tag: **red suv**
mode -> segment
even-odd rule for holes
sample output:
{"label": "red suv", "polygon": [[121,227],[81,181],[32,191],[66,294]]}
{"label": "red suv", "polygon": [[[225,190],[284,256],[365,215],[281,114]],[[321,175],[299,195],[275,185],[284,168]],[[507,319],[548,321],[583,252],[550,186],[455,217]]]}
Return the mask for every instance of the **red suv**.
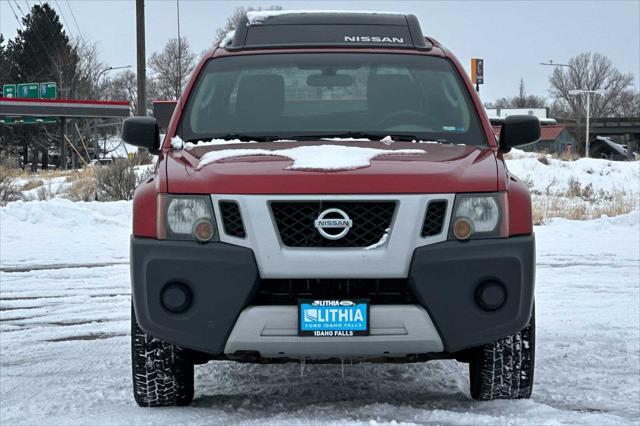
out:
{"label": "red suv", "polygon": [[217,359],[260,363],[283,362],[422,362],[434,359],[455,359],[469,364],[471,397],[479,400],[527,398],[531,395],[534,365],[534,284],[535,250],[529,193],[526,185],[508,172],[502,155],[513,146],[534,142],[540,137],[539,121],[533,116],[510,116],[505,120],[497,142],[478,97],[458,60],[434,39],[423,36],[416,16],[390,13],[314,13],[308,12],[250,12],[240,23],[237,30],[201,60],[176,107],[161,142],[156,118],[135,116],[124,123],[122,139],[159,155],[155,174],[137,188],[133,205],[133,234],[131,239],[133,380],[135,399],[142,406],[187,405],[194,394],[194,365]]}

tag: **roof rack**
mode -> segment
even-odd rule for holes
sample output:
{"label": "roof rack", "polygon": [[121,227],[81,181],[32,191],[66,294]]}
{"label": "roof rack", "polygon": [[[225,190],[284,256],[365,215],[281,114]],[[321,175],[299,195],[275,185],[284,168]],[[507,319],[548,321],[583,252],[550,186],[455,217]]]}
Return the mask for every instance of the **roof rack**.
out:
{"label": "roof rack", "polygon": [[385,12],[347,12],[325,11],[261,11],[259,12],[248,12],[239,22],[232,40],[224,47],[228,50],[261,49],[291,47],[358,47],[409,48],[429,51],[433,47],[424,37],[417,19],[414,15]]}

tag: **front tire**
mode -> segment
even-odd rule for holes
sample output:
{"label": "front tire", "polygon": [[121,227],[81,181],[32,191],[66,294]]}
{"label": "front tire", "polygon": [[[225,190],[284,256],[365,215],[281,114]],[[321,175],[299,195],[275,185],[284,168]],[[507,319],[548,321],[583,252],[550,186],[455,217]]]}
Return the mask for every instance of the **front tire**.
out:
{"label": "front tire", "polygon": [[142,407],[173,406],[185,406],[191,403],[194,393],[194,371],[193,364],[186,350],[149,335],[138,326],[134,310],[132,309],[131,325],[133,385],[134,397],[137,404]]}
{"label": "front tire", "polygon": [[535,346],[535,311],[533,311],[529,322],[525,328],[517,333],[481,347],[469,364],[470,386],[471,397],[476,400],[486,401],[497,399],[527,399],[531,397],[534,374]]}

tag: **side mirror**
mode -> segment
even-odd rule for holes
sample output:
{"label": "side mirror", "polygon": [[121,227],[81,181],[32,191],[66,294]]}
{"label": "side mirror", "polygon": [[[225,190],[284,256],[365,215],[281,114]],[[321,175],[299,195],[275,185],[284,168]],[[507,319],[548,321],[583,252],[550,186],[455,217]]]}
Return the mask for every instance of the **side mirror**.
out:
{"label": "side mirror", "polygon": [[512,147],[533,143],[539,140],[541,132],[540,123],[538,118],[532,115],[513,115],[505,118],[500,131],[499,147],[502,152],[506,153],[510,151]]}
{"label": "side mirror", "polygon": [[158,125],[156,119],[152,117],[143,116],[139,117],[132,117],[125,120],[122,129],[121,136],[122,140],[128,144],[148,149],[151,154],[159,154],[160,142]]}

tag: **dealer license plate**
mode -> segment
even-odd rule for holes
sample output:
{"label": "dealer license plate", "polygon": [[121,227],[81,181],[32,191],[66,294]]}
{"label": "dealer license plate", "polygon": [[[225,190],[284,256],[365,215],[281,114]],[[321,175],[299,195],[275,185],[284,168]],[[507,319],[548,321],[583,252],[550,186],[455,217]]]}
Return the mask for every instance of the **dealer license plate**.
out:
{"label": "dealer license plate", "polygon": [[299,300],[298,305],[298,316],[299,320],[298,335],[303,336],[326,337],[340,337],[365,336],[369,334],[369,304],[368,300],[362,299],[356,300]]}

